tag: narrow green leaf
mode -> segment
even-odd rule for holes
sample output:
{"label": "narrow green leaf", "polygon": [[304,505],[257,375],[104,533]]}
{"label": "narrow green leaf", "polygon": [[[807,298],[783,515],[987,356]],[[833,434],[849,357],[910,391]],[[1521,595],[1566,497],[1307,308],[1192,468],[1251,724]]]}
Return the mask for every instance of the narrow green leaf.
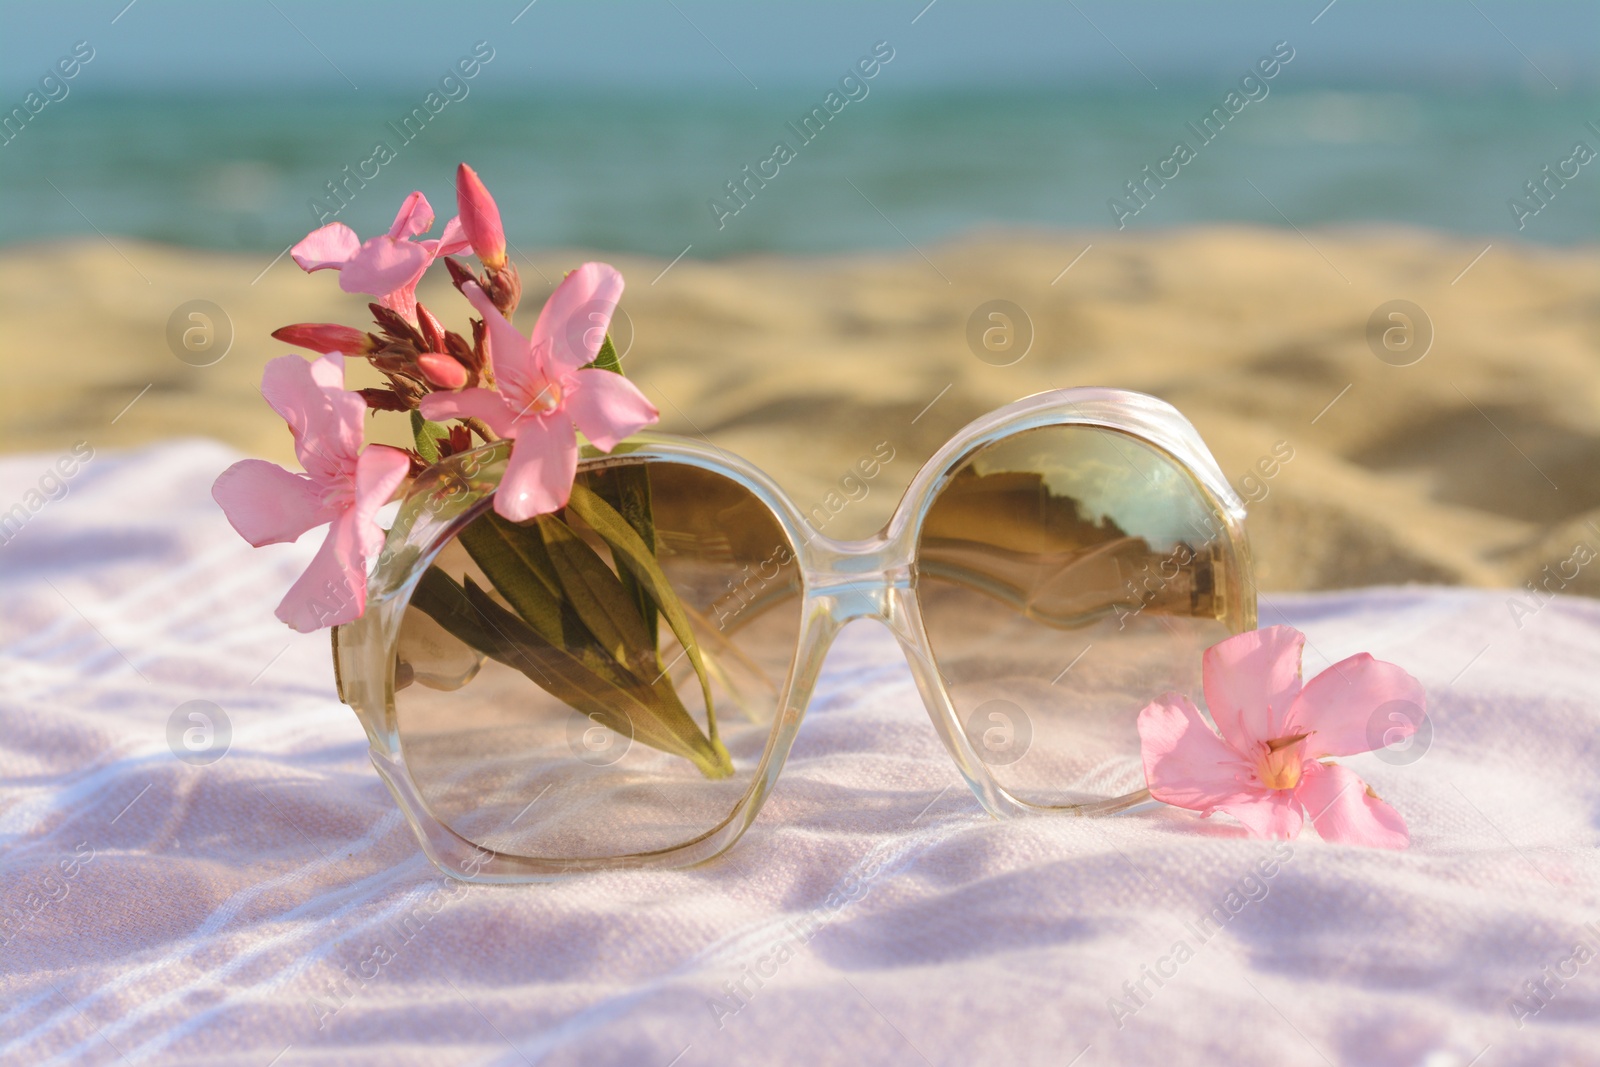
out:
{"label": "narrow green leaf", "polygon": [[621,566],[629,571],[650,593],[690,660],[700,681],[705,702],[708,730],[713,742],[718,736],[709,677],[688,617],[655,557],[637,533],[611,505],[581,483],[574,485],[568,507],[588,524],[612,549]]}
{"label": "narrow green leaf", "polygon": [[538,530],[510,522],[490,510],[468,525],[458,536],[469,555],[513,609],[548,641],[563,646],[575,643],[563,620],[564,592]]}
{"label": "narrow green leaf", "polygon": [[[653,555],[656,547],[651,507],[648,470],[642,465],[611,468],[593,477],[595,490],[629,521]],[[618,564],[618,572],[624,586],[639,607],[640,616],[652,641],[656,640],[658,632],[656,607],[632,573]],[[608,331],[595,358],[588,366],[623,375],[619,357]]]}
{"label": "narrow green leaf", "polygon": [[[639,535],[642,542],[653,557],[656,546],[648,468],[643,463],[609,468],[587,475],[580,475],[580,480],[621,514]],[[628,568],[623,565],[613,548],[612,554],[616,569],[625,589],[636,604],[652,645],[658,642],[658,614],[654,599]]]}
{"label": "narrow green leaf", "polygon": [[617,577],[594,550],[554,515],[544,516],[527,525],[512,523],[491,512],[472,523],[460,536],[468,552],[503,598],[548,642],[584,660],[591,671],[619,686],[634,676],[654,679],[646,684],[657,693],[657,703],[681,709],[683,704],[660,665],[655,642],[645,633],[636,608]]}
{"label": "narrow green leaf", "polygon": [[[429,568],[410,601],[432,616],[458,638],[487,656],[494,654],[489,651],[504,642],[504,636],[485,630],[487,616],[469,607],[460,586],[438,568]],[[557,648],[562,648],[590,670],[619,688],[638,684],[637,678],[596,642],[574,615],[562,626],[566,635],[582,635],[565,643],[550,640],[541,632],[539,637]],[[440,612],[447,609],[452,613],[448,623]]]}
{"label": "narrow green leaf", "polygon": [[620,361],[608,331],[596,356],[587,366],[593,368],[612,371],[619,374],[623,373],[620,366]]}
{"label": "narrow green leaf", "polygon": [[445,572],[437,566],[430,566],[423,574],[412,595],[411,604],[432,618],[450,633],[469,646],[487,654],[489,649],[498,643],[488,630],[486,621],[472,610],[461,587]]}
{"label": "narrow green leaf", "polygon": [[438,463],[440,456],[438,441],[449,436],[449,428],[440,423],[428,421],[416,410],[411,410],[411,424],[416,450],[425,462],[429,464]]}
{"label": "narrow green leaf", "polygon": [[706,737],[679,701],[663,702],[659,690],[628,674],[621,685],[597,673],[584,659],[548,641],[468,578],[464,588],[439,569],[430,567],[413,594],[412,603],[461,640],[494,659],[524,674],[558,699],[613,730],[649,746],[690,760],[707,778],[724,778],[734,773],[731,759],[720,742]]}
{"label": "narrow green leaf", "polygon": [[637,608],[617,576],[591,546],[561,520],[552,515],[538,517],[536,524],[566,598],[595,639],[623,665],[648,677],[659,671],[655,643],[650,640],[641,622]]}

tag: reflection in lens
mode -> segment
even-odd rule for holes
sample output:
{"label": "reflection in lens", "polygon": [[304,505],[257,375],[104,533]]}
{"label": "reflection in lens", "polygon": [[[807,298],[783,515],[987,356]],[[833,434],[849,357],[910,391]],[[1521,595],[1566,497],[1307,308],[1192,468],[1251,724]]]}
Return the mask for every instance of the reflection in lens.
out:
{"label": "reflection in lens", "polygon": [[548,860],[611,858],[672,848],[701,837],[726,821],[748,790],[774,721],[779,691],[797,642],[799,577],[793,548],[773,514],[753,494],[728,478],[685,463],[622,461],[588,465],[579,476],[573,503],[559,515],[514,525],[485,509],[442,549],[418,583],[402,620],[395,666],[395,709],[406,764],[433,817],[473,843],[511,855]]}
{"label": "reflection in lens", "polygon": [[1203,649],[1254,623],[1253,595],[1244,588],[1242,550],[1231,546],[1222,514],[1186,470],[1159,449],[1114,431],[1077,425],[1032,429],[981,449],[958,467],[926,513],[918,551],[917,593],[934,658],[970,739],[1002,736],[973,727],[990,721],[982,709],[1014,705],[1007,721],[1027,723],[1031,736],[1026,750],[1003,760],[975,742],[974,748],[1003,788],[1027,804],[1058,806],[1128,794],[1144,786],[1135,722],[1143,706],[1166,691],[1181,691],[1201,704],[1200,666]]}

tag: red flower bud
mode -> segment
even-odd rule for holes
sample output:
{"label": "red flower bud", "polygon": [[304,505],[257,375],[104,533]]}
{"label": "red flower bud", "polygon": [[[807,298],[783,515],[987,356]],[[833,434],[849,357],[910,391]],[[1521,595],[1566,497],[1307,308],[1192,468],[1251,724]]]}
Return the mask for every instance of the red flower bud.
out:
{"label": "red flower bud", "polygon": [[475,253],[487,269],[495,272],[506,264],[506,241],[498,208],[478,175],[467,164],[463,163],[458,168],[456,185],[459,215],[462,227]]}
{"label": "red flower bud", "polygon": [[453,257],[445,256],[444,260],[451,278],[452,285],[459,290],[468,282],[476,283],[477,279],[473,272],[465,265]]}
{"label": "red flower bud", "polygon": [[416,358],[417,365],[430,383],[439,388],[449,390],[459,389],[466,384],[468,377],[466,368],[452,356],[438,352],[420,353]]}
{"label": "red flower bud", "polygon": [[418,302],[417,307],[418,323],[425,342],[428,349],[432,351],[442,351],[445,345],[444,336],[444,328],[437,318],[422,305]]}
{"label": "red flower bud", "polygon": [[365,332],[338,324],[319,324],[304,323],[286,326],[273,332],[272,337],[285,343],[325,355],[337,353],[349,356],[365,356],[376,350],[378,346],[377,339]]}
{"label": "red flower bud", "polygon": [[406,400],[390,389],[374,388],[363,388],[355,391],[362,396],[368,407],[375,410],[404,412],[411,407]]}

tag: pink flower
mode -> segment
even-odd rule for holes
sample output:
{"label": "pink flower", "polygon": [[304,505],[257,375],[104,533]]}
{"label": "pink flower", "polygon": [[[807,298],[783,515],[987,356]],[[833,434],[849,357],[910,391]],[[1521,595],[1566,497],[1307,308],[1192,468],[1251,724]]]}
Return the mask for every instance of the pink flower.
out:
{"label": "pink flower", "polygon": [[506,241],[500,215],[496,204],[476,172],[464,162],[458,166],[456,184],[459,215],[462,227],[475,253],[486,268],[491,271],[499,270],[506,265]]}
{"label": "pink flower", "polygon": [[1372,737],[1374,715],[1387,704],[1403,701],[1415,714],[1384,718],[1385,740],[1398,740],[1414,732],[1426,700],[1421,685],[1403,669],[1364,653],[1342,660],[1302,686],[1301,659],[1304,635],[1289,626],[1276,626],[1237,635],[1208,649],[1203,658],[1204,692],[1217,732],[1185,696],[1171,692],[1144,708],[1137,721],[1149,791],[1156,800],[1209,815],[1219,809],[1240,820],[1254,837],[1295,838],[1307,812],[1320,835],[1328,841],[1403,849],[1410,840],[1402,817],[1350,770],[1322,758],[1363,753],[1383,745]]}
{"label": "pink flower", "polygon": [[446,224],[441,239],[412,240],[432,227],[434,218],[431,206],[419,190],[407,196],[388,233],[362,242],[351,228],[337,221],[313,231],[291,249],[291,256],[307,273],[330,268],[340,271],[340,288],[347,292],[373,294],[385,306],[415,321],[415,286],[436,257],[460,253],[470,247],[457,217]]}
{"label": "pink flower", "polygon": [[609,370],[581,369],[597,355],[624,285],[621,274],[607,264],[590,262],[569,273],[542,309],[529,339],[505,319],[478,285],[466,282],[461,289],[486,321],[489,357],[499,391],[475,387],[456,392],[433,392],[421,399],[420,412],[430,420],[477,417],[496,433],[516,441],[495,498],[495,511],[510,520],[521,521],[565,507],[574,480],[578,453],[575,427],[602,451],[609,451],[623,438],[657,419],[659,413],[629,380]]}
{"label": "pink flower", "polygon": [[273,360],[266,366],[261,389],[266,400],[289,424],[298,457],[307,473],[295,473],[261,459],[246,459],[231,466],[213,483],[212,494],[237,532],[254,546],[293,541],[313,527],[329,523],[328,535],[314,559],[277,608],[276,616],[301,633],[354,620],[365,610],[366,562],[381,549],[385,535],[373,518],[409,474],[409,457],[397,449],[376,445],[362,449],[366,404],[358,394],[343,390],[342,356],[329,356],[311,363],[293,354]]}

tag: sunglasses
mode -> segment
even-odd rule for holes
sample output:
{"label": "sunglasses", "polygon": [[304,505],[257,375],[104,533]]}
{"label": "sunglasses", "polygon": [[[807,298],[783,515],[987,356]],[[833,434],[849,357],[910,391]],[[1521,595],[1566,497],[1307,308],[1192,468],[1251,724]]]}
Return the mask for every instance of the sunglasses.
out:
{"label": "sunglasses", "polygon": [[586,450],[564,513],[516,525],[491,510],[508,454],[504,441],[443,459],[414,480],[371,577],[365,615],[332,631],[338,692],[366,726],[373,760],[432,862],[448,875],[479,882],[534,882],[590,869],[688,866],[727,851],[755,820],[789,755],[832,640],[849,621],[876,618],[897,637],[937,734],[982,807],[994,816],[1115,814],[1147,798],[1134,719],[1145,704],[1166,691],[1199,692],[1202,650],[1257,623],[1243,506],[1192,425],[1168,403],[1131,391],[1081,387],[1022,399],[969,424],[920,468],[883,531],[862,541],[832,540],[762,471],[708,443],[664,434],[639,434],[605,455]]}

